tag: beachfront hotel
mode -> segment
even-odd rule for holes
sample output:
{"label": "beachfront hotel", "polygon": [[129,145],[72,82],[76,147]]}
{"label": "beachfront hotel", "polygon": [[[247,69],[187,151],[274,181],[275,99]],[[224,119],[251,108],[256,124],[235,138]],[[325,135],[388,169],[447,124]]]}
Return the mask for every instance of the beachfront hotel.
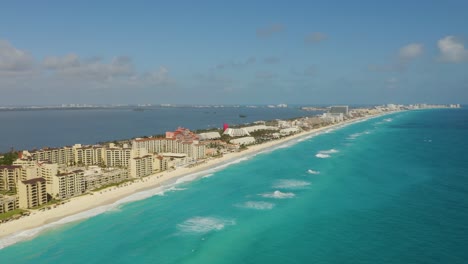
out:
{"label": "beachfront hotel", "polygon": [[105,186],[122,182],[128,179],[128,170],[119,168],[103,168],[96,166],[90,166],[89,169],[84,171],[84,185],[86,191],[96,189]]}
{"label": "beachfront hotel", "polygon": [[19,208],[33,208],[47,203],[48,201],[46,187],[46,180],[43,178],[36,178],[28,180],[22,181],[18,181],[18,188]]}
{"label": "beachfront hotel", "polygon": [[148,154],[140,157],[135,157],[130,160],[130,176],[133,178],[139,178],[147,176],[153,174],[153,155]]}
{"label": "beachfront hotel", "polygon": [[74,170],[62,172],[57,173],[52,179],[52,183],[49,188],[51,190],[50,195],[55,199],[64,199],[83,194],[85,191],[84,170],[78,170]]}
{"label": "beachfront hotel", "polygon": [[199,142],[199,137],[188,129],[179,127],[176,131],[172,132],[166,132],[166,138],[138,138],[132,141],[132,148],[135,149],[144,148],[150,153],[183,153],[187,155],[187,157],[192,158],[196,160],[206,158],[206,146]]}
{"label": "beachfront hotel", "polygon": [[19,208],[19,202],[18,195],[0,195],[0,214],[15,210]]}
{"label": "beachfront hotel", "polygon": [[21,166],[11,165],[13,166],[0,166],[0,191],[14,191],[16,188],[16,182],[20,179],[21,175]]}

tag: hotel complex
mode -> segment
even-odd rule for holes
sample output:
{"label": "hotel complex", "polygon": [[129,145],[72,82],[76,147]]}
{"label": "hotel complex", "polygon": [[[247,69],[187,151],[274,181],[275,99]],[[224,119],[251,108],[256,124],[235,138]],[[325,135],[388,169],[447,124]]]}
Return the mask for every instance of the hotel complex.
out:
{"label": "hotel complex", "polygon": [[[38,208],[52,202],[61,201],[114,185],[120,184],[126,181],[140,178],[185,166],[195,166],[207,158],[221,156],[226,153],[238,151],[244,146],[260,143],[330,124],[342,122],[347,119],[390,111],[406,109],[416,109],[436,107],[441,106],[417,105],[404,108],[400,105],[389,105],[373,108],[350,109],[346,106],[332,106],[328,112],[318,116],[301,118],[294,120],[276,120],[267,122],[257,121],[255,125],[236,128],[229,128],[226,124],[223,131],[219,130],[203,133],[198,135],[185,128],[180,127],[176,130],[166,132],[165,137],[154,137],[136,138],[130,141],[117,142],[99,145],[85,145],[77,144],[60,148],[47,148],[29,151],[25,150],[19,153],[19,158],[10,165],[0,165],[0,214],[18,209]],[[452,105],[448,107],[460,107],[457,105]]]}

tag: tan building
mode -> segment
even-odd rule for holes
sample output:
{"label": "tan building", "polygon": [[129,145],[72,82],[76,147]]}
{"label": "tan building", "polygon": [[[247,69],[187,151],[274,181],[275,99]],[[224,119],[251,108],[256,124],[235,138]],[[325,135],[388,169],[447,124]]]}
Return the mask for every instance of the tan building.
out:
{"label": "tan building", "polygon": [[8,212],[19,208],[19,202],[18,195],[9,196],[5,195],[0,195],[0,214]]}
{"label": "tan building", "polygon": [[46,180],[43,178],[37,178],[24,181],[18,181],[18,186],[19,208],[33,208],[47,203]]}
{"label": "tan building", "polygon": [[13,191],[17,188],[16,184],[19,179],[21,178],[22,172],[22,168],[21,166],[13,165],[2,166],[4,165],[0,166],[0,191]]}
{"label": "tan building", "polygon": [[147,155],[139,157],[135,157],[130,160],[130,168],[129,166],[130,177],[135,178],[139,178],[147,176],[153,174],[153,155],[149,154],[147,154]]}
{"label": "tan building", "polygon": [[47,148],[36,150],[30,151],[23,151],[22,156],[26,158],[27,156],[34,160],[39,161],[49,161],[53,163],[68,165],[72,165],[74,161],[74,148],[67,146],[62,148]]}
{"label": "tan building", "polygon": [[206,146],[198,141],[181,141],[176,139],[160,138],[142,138],[133,140],[132,145],[133,148],[144,148],[150,153],[179,153],[186,154],[188,158],[198,159],[202,159],[206,158]]}
{"label": "tan building", "polygon": [[87,165],[104,164],[105,160],[105,148],[101,146],[82,146],[79,144],[77,144],[73,146],[74,152],[74,161],[76,165]]}
{"label": "tan building", "polygon": [[105,149],[105,165],[108,167],[128,167],[129,165],[129,161],[131,157],[131,153],[132,149],[131,148],[127,146],[121,147],[117,147],[113,144],[110,144],[108,148]]}
{"label": "tan building", "polygon": [[65,199],[83,194],[85,192],[84,171],[82,170],[74,170],[72,171],[60,172],[52,178],[52,183],[48,189],[50,189],[50,195],[55,199]]}
{"label": "tan building", "polygon": [[230,143],[235,144],[247,146],[248,145],[255,144],[256,142],[255,138],[250,136],[248,137],[244,137],[238,138],[231,140],[230,139]]}
{"label": "tan building", "polygon": [[86,191],[91,190],[102,187],[108,185],[118,183],[128,179],[128,170],[126,169],[112,168],[108,168],[104,169],[96,166],[84,172],[84,182]]}

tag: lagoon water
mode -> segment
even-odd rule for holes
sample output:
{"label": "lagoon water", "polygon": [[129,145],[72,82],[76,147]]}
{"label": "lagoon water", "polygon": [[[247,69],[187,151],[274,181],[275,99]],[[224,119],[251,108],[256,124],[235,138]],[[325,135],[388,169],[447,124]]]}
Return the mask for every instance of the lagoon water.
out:
{"label": "lagoon water", "polygon": [[372,119],[285,145],[272,151],[262,153],[217,171],[207,171],[197,180],[185,182],[172,189],[141,200],[123,204],[94,217],[47,230],[34,238],[0,249],[0,263],[329,263],[468,263],[468,154],[468,111],[464,109],[403,112]]}
{"label": "lagoon water", "polygon": [[135,111],[125,108],[93,109],[53,110],[15,111],[0,111],[0,153],[8,151],[12,148],[19,150],[48,147],[59,147],[76,143],[87,144],[94,144],[100,142],[127,139],[164,133],[175,130],[179,125],[192,130],[214,128],[221,128],[226,123],[233,125],[261,120],[286,119],[314,115],[320,112],[307,112],[294,107],[284,108],[273,108],[261,107],[255,108],[241,107],[155,107],[148,108],[144,111]]}

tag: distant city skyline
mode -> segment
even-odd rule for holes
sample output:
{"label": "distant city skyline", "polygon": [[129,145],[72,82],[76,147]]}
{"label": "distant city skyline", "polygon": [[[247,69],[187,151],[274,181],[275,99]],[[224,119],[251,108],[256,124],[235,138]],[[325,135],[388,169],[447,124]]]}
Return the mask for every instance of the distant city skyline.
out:
{"label": "distant city skyline", "polygon": [[468,103],[468,34],[466,13],[468,1],[361,1],[357,2],[335,1],[275,1],[270,3],[246,1],[228,2],[206,1],[189,2],[135,1],[130,2],[56,1],[3,3],[0,12],[0,105],[121,104],[283,104],[400,104],[423,103],[435,104]]}

